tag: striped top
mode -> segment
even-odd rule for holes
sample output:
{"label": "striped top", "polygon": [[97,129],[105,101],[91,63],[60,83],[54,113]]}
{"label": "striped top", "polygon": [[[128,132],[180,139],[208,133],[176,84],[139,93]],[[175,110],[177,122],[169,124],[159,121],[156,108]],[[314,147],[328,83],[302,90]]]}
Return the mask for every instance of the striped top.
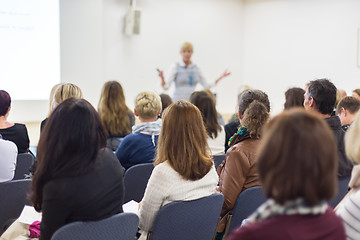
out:
{"label": "striped top", "polygon": [[357,191],[348,198],[342,205],[337,212],[338,215],[342,217],[344,223],[346,234],[347,239],[353,240],[358,239],[360,239],[360,191]]}

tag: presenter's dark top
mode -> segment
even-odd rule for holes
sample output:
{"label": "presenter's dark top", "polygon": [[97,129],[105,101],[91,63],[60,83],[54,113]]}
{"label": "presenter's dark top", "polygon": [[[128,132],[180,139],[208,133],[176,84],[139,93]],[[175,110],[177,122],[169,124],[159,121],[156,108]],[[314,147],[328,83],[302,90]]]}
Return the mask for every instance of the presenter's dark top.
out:
{"label": "presenter's dark top", "polygon": [[24,153],[28,151],[29,147],[29,138],[27,129],[25,125],[23,124],[15,123],[15,125],[11,127],[3,129],[0,129],[0,134],[2,135],[3,139],[11,141],[15,143],[18,149],[18,153]]}
{"label": "presenter's dark top", "polygon": [[53,179],[44,186],[43,191],[42,214],[42,218],[40,230],[40,240],[50,240],[55,231],[67,224],[76,221],[94,221],[103,219],[122,212],[122,207],[124,196],[124,192],[123,177],[124,169],[121,165],[112,151],[108,149],[102,149],[97,158],[97,164],[88,172],[82,175],[73,177],[66,177],[59,179]]}

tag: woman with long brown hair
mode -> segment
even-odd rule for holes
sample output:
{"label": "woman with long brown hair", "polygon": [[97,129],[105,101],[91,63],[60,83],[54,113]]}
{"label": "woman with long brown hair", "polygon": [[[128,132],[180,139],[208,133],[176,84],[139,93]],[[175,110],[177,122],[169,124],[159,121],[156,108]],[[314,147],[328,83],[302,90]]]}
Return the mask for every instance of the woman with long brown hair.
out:
{"label": "woman with long brown hair", "polygon": [[108,81],[103,86],[98,106],[98,110],[99,114],[107,135],[108,141],[107,146],[111,148],[114,152],[116,150],[122,138],[131,133],[131,129],[135,122],[135,117],[132,111],[127,106],[125,101],[125,97],[123,89],[120,83],[116,81]]}
{"label": "woman with long brown hair", "polygon": [[215,193],[218,180],[208,146],[206,140],[207,136],[200,112],[195,106],[188,102],[183,100],[179,100],[168,107],[163,114],[163,121],[158,143],[157,156],[154,164],[155,167],[150,178],[143,198],[141,203],[139,228],[143,231],[140,239],[145,239],[148,231],[150,231],[155,217],[161,207],[173,201],[192,200],[207,196]]}

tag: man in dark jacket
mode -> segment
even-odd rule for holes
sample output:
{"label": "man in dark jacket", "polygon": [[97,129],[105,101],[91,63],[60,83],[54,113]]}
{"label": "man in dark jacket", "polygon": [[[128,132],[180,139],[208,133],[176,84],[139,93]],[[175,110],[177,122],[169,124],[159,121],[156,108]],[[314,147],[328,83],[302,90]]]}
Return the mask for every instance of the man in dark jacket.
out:
{"label": "man in dark jacket", "polygon": [[347,158],[345,152],[344,139],[345,131],[341,128],[341,124],[340,120],[338,116],[331,116],[336,100],[336,94],[337,90],[333,83],[326,79],[318,79],[309,83],[308,88],[304,96],[304,106],[306,110],[314,111],[320,114],[321,117],[327,122],[331,129],[334,133],[336,138],[338,149],[339,158],[338,175],[340,177],[347,177],[351,175],[353,165]]}

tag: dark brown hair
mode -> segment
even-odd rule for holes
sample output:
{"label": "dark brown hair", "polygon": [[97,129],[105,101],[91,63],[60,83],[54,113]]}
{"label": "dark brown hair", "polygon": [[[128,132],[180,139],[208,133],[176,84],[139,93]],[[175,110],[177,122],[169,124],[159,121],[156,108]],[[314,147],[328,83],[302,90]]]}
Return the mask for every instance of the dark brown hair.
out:
{"label": "dark brown hair", "polygon": [[334,84],[327,79],[320,79],[309,82],[309,86],[308,89],[306,93],[306,96],[309,101],[311,96],[315,101],[317,110],[322,114],[331,114],[335,106],[336,101],[337,89]]}
{"label": "dark brown hair", "polygon": [[262,144],[259,149],[258,160],[259,173],[266,196],[274,199],[277,203],[282,204],[288,200],[293,200],[299,198],[303,198],[306,204],[313,206],[318,204],[323,200],[331,199],[337,193],[337,175],[338,157],[336,143],[334,136],[326,122],[319,118],[314,113],[310,113],[300,109],[295,109],[286,111],[272,119],[265,127]]}
{"label": "dark brown hair", "polygon": [[190,102],[193,104],[200,110],[204,123],[208,136],[213,139],[217,137],[219,131],[220,132],[221,131],[221,127],[218,121],[217,113],[214,100],[209,94],[204,91],[196,91],[191,94],[190,98]]}
{"label": "dark brown hair", "polygon": [[213,164],[206,138],[206,131],[202,119],[200,111],[191,103],[184,100],[179,100],[168,107],[164,112],[161,132],[158,141],[157,154],[154,166],[166,161],[167,161],[173,169],[181,175],[185,180],[197,180],[202,178],[209,172],[213,165]]}
{"label": "dark brown hair", "polygon": [[160,96],[162,104],[162,111],[160,116],[162,116],[163,111],[172,103],[172,101],[171,97],[167,94],[162,93],[161,95],[160,93]]}
{"label": "dark brown hair", "polygon": [[301,88],[296,87],[288,89],[285,93],[285,98],[284,109],[289,109],[293,107],[303,107],[305,90]]}
{"label": "dark brown hair", "polygon": [[340,114],[341,112],[341,108],[343,108],[350,112],[352,114],[353,114],[359,111],[360,107],[360,100],[354,97],[349,96],[345,96],[347,97],[342,98],[338,104],[336,110],[337,114]]}
{"label": "dark brown hair", "polygon": [[5,116],[7,113],[11,104],[11,99],[9,93],[3,90],[0,90],[0,116]]}
{"label": "dark brown hair", "polygon": [[75,177],[85,173],[94,166],[97,155],[101,148],[106,147],[106,136],[101,122],[97,112],[90,103],[83,99],[69,98],[56,107],[50,116],[41,134],[37,150],[37,167],[32,182],[32,193],[30,197],[35,209],[39,212],[42,208],[43,189],[46,184],[53,179],[65,177]]}

